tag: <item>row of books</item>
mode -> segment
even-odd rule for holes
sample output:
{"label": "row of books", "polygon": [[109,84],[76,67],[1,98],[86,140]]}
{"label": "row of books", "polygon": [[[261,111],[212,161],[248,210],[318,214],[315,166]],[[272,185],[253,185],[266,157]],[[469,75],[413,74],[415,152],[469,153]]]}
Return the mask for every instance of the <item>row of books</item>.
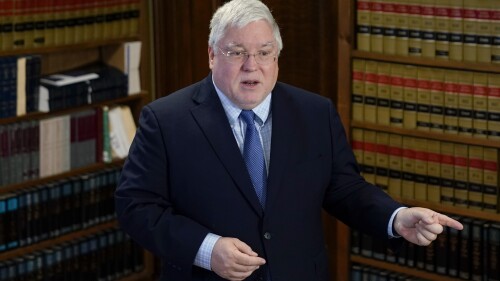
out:
{"label": "row of books", "polygon": [[95,173],[87,174],[42,185],[6,194],[0,196],[0,236],[0,252],[37,243],[47,239],[52,239],[68,233],[80,230],[115,219],[114,200],[114,192],[120,172],[120,168],[114,168]]}
{"label": "row of books", "polygon": [[354,128],[352,132],[352,146],[357,160],[367,181],[379,186],[391,195],[396,197],[452,205],[463,208],[477,209],[495,213],[499,212],[499,185],[500,181],[499,164],[499,149],[474,145],[469,145],[401,135]]}
{"label": "row of books", "polygon": [[124,159],[128,154],[128,150],[135,134],[136,126],[130,108],[125,105],[111,107],[103,106],[84,110],[74,113],[38,120],[23,121],[0,125],[0,186],[8,185],[58,174],[82,167],[101,162],[109,162],[113,159]]}
{"label": "row of books", "polygon": [[366,51],[407,56],[419,56],[440,59],[461,61],[492,63],[500,63],[500,0],[388,0],[384,1],[374,0],[357,0],[356,19],[357,49]]}
{"label": "row of books", "polygon": [[420,246],[407,242],[395,253],[385,242],[375,240],[372,237],[353,230],[351,237],[351,253],[362,256],[439,274],[467,280],[490,281],[500,281],[500,266],[499,262],[500,244],[500,223],[459,217],[455,217],[465,226],[461,232],[451,228],[446,228],[433,243],[425,247]]}
{"label": "row of books", "polygon": [[37,55],[28,55],[30,56],[4,57],[0,57],[0,118],[19,116],[24,115],[29,112],[37,111],[39,90],[39,83],[41,71],[41,58]]}
{"label": "row of books", "polygon": [[363,281],[367,280],[388,281],[426,281],[426,279],[411,277],[408,275],[388,271],[360,264],[351,264],[350,275],[350,281]]}
{"label": "row of books", "polygon": [[62,280],[69,281],[108,280],[117,280],[135,272],[141,272],[144,268],[143,250],[135,243],[121,229],[110,229],[85,237],[79,238],[73,241],[56,245],[36,252],[26,253],[21,256],[12,259],[0,261],[0,281]]}
{"label": "row of books", "polygon": [[460,134],[482,138],[500,139],[500,74],[466,71],[462,71],[380,62],[370,60],[354,59],[353,63],[352,84],[352,120],[373,123],[389,126],[453,134]]}
{"label": "row of books", "polygon": [[138,30],[140,10],[140,0],[20,0],[2,0],[0,4],[0,50],[6,50],[75,44],[113,38],[120,38],[138,35]]}

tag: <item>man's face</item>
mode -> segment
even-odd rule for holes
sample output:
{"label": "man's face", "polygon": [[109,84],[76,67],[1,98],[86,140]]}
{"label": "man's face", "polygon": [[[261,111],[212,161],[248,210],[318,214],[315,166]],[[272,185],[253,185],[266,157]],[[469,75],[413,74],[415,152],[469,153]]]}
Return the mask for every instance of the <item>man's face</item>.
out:
{"label": "man's face", "polygon": [[[209,47],[208,51],[209,55],[209,66],[212,71],[215,84],[233,103],[243,109],[252,109],[261,103],[272,90],[277,80],[278,74],[278,61],[277,57],[278,49],[270,25],[265,20],[260,20],[251,23],[241,28],[232,27],[227,29],[224,37],[213,48]],[[229,53],[240,52],[250,53],[249,59],[234,60],[224,54]],[[264,63],[258,63],[254,54],[270,54],[277,59]]]}

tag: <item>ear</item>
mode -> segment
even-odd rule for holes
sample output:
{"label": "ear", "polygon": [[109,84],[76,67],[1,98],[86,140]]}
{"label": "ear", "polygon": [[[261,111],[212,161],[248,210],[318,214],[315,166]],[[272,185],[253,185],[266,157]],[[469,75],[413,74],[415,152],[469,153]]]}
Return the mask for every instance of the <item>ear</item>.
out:
{"label": "ear", "polygon": [[214,59],[215,55],[214,50],[213,48],[209,46],[208,49],[209,64],[209,68],[212,69],[214,63]]}

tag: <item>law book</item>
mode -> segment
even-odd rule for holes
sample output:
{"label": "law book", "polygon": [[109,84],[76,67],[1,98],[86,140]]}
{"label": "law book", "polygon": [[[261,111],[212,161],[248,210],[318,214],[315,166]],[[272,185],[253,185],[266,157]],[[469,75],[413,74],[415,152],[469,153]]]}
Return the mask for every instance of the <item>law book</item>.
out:
{"label": "law book", "polygon": [[31,158],[30,160],[31,155],[30,150],[30,136],[31,138],[30,131],[30,121],[22,121],[20,124],[20,130],[21,138],[20,136],[19,146],[21,162],[22,168],[20,174],[20,181],[26,181],[30,179],[30,164]]}
{"label": "law book", "polygon": [[454,144],[454,178],[455,182],[454,199],[455,206],[464,208],[468,208],[468,191],[469,185],[468,168],[468,145],[462,144]]}
{"label": "law book", "polygon": [[485,264],[485,256],[484,245],[487,242],[483,239],[484,237],[484,233],[485,229],[484,229],[486,222],[482,220],[473,220],[470,233],[472,237],[471,238],[471,280],[483,280],[483,275],[486,269]]}
{"label": "law book", "polygon": [[41,74],[41,55],[31,55],[26,57],[26,112],[33,112],[37,111],[36,109],[38,101],[39,93],[39,89]]}
{"label": "law book", "polygon": [[378,1],[376,2],[372,1],[370,6],[371,10],[370,17],[371,30],[370,39],[370,52],[383,53],[384,33],[383,20],[384,22],[383,13],[383,4]]}
{"label": "law book", "polygon": [[19,235],[18,231],[17,224],[19,205],[18,196],[14,193],[9,193],[6,197],[6,217],[5,221],[6,225],[6,249],[11,250],[19,247]]}
{"label": "law book", "polygon": [[427,143],[427,139],[421,138],[413,138],[413,148],[415,152],[415,171],[414,198],[417,200],[426,201],[428,200],[428,196],[427,192],[428,188],[427,163],[428,162]]}
{"label": "law book", "polygon": [[26,28],[24,17],[27,13],[28,8],[28,4],[27,0],[14,0],[13,3],[13,34],[12,41],[7,44],[11,44],[10,49],[21,49],[26,48],[26,43],[28,30]]}
{"label": "law book", "polygon": [[57,21],[56,16],[54,12],[55,2],[57,0],[43,0],[45,8],[43,14],[43,21],[45,22],[45,26],[43,31],[44,33],[44,45],[47,46],[53,46],[55,43],[56,25]]}
{"label": "law book", "polygon": [[354,128],[352,130],[351,146],[355,157],[359,167],[362,173],[364,170],[363,156],[364,142],[363,136],[364,134],[364,129]]}
{"label": "law book", "polygon": [[447,205],[454,205],[455,176],[455,165],[454,167],[455,159],[454,154],[455,148],[455,144],[450,142],[441,142],[441,163],[440,167],[441,171],[441,203]]}
{"label": "law book", "polygon": [[458,87],[459,89],[458,83],[459,79],[458,75],[458,71],[446,70],[444,77],[444,102],[445,106],[444,111],[444,133],[451,134],[458,134],[458,114],[459,108]]}
{"label": "law book", "polygon": [[403,121],[404,99],[404,66],[400,64],[391,64],[390,85],[390,126],[395,127],[403,127]]}
{"label": "law book", "polygon": [[366,60],[353,59],[352,82],[352,120],[363,122],[364,120],[364,107],[365,85],[365,70]]}
{"label": "law book", "polygon": [[476,138],[487,138],[488,134],[487,122],[488,112],[488,76],[486,73],[476,72],[474,73],[473,96],[473,136]]}
{"label": "law book", "polygon": [[444,96],[444,80],[445,70],[437,68],[432,68],[431,71],[432,73],[430,89],[430,131],[442,133],[445,127],[444,120],[445,111]]}
{"label": "law book", "polygon": [[133,36],[138,35],[139,26],[140,8],[140,1],[138,0],[131,0],[129,6],[128,16],[129,20],[129,34],[127,35]]}
{"label": "law book", "polygon": [[402,146],[402,136],[398,134],[389,134],[389,171],[388,191],[391,196],[397,197],[401,197],[402,181],[402,155],[403,151]]}
{"label": "law book", "polygon": [[435,0],[420,0],[421,6],[421,24],[422,34],[421,32],[422,40],[421,42],[422,46],[422,57],[434,58],[436,51],[436,38],[435,15],[435,9],[434,4]]}
{"label": "law book", "polygon": [[83,20],[83,25],[82,38],[83,42],[88,42],[94,40],[95,24],[96,15],[95,14],[95,8],[96,2],[94,1],[82,1],[80,0],[79,6],[81,7],[81,12]]}
{"label": "law book", "polygon": [[494,140],[500,140],[500,74],[494,74],[490,73],[488,76],[488,98],[487,96],[488,104],[488,118],[487,125],[489,134],[488,138]]}
{"label": "law book", "polygon": [[491,19],[492,28],[491,26],[492,33],[492,37],[491,58],[491,62],[496,64],[500,63],[500,9],[497,4],[496,6],[492,7],[491,14]]}
{"label": "law book", "polygon": [[377,1],[382,3],[382,15],[383,37],[383,53],[388,54],[396,54],[396,11],[396,3],[392,0],[384,0],[382,1]]}
{"label": "law book", "polygon": [[65,44],[65,33],[66,25],[68,24],[67,19],[67,17],[65,13],[65,4],[68,2],[64,0],[53,0],[53,10],[52,8],[54,27],[54,39],[53,41],[55,46],[60,46]]}
{"label": "law book", "polygon": [[484,192],[483,183],[484,185],[483,179],[484,161],[483,150],[483,146],[469,145],[468,166],[468,170],[469,200],[469,208],[474,209],[483,210],[483,198]]}
{"label": "law book", "polygon": [[432,72],[431,68],[423,67],[419,67],[417,71],[417,78],[418,76],[417,85],[417,129],[423,131],[429,131],[431,126],[430,121],[431,111],[430,113],[431,103],[431,86]]}
{"label": "law book", "polygon": [[394,0],[396,13],[395,14],[396,20],[395,18],[396,24],[396,54],[403,56],[408,56],[408,52],[409,48],[408,46],[409,38],[409,19],[408,21],[409,11],[407,4],[409,0]]}
{"label": "law book", "polygon": [[364,111],[364,118],[365,122],[376,123],[377,121],[376,116],[377,118],[377,108],[378,74],[378,63],[375,61],[367,60],[365,68],[365,88]]}
{"label": "law book", "polygon": [[469,62],[477,62],[477,53],[478,31],[477,29],[478,25],[478,18],[477,11],[479,0],[467,0],[463,2],[463,31],[464,35],[463,52],[463,60]]}
{"label": "law book", "polygon": [[2,185],[7,185],[11,183],[10,176],[11,171],[10,166],[10,147],[9,149],[10,144],[9,137],[10,127],[7,123],[6,125],[0,125],[0,157],[1,177],[0,181]]}
{"label": "law book", "polygon": [[8,162],[9,171],[8,182],[12,184],[21,182],[22,178],[22,165],[21,150],[20,146],[21,142],[21,132],[20,123],[12,123],[7,125],[8,131],[8,139],[9,143],[8,146],[9,150],[8,155],[9,155]]}
{"label": "law book", "polygon": [[377,153],[376,140],[377,132],[369,130],[364,130],[363,153],[363,175],[366,180],[372,184],[376,184],[376,175],[375,171],[376,165],[376,151]]}
{"label": "law book", "polygon": [[388,192],[389,168],[389,134],[384,132],[377,132],[376,137],[376,162],[375,175],[376,173],[375,184],[386,192]]}
{"label": "law book", "polygon": [[27,77],[26,72],[26,57],[19,57],[17,60],[17,76],[16,95],[17,99],[16,100],[16,116],[21,116],[26,114],[26,103],[27,99],[26,86],[27,81],[26,80]]}
{"label": "law book", "polygon": [[74,222],[72,212],[77,211],[73,209],[73,186],[71,180],[66,179],[58,182],[58,187],[60,190],[60,209],[61,207],[60,215],[61,213],[60,220],[60,234],[63,235],[68,233],[72,231],[72,227]]}
{"label": "law book", "polygon": [[435,0],[434,12],[435,20],[434,18],[436,43],[435,48],[435,57],[438,59],[449,60],[450,29],[451,18],[449,14],[450,8],[450,0]]}
{"label": "law book", "polygon": [[499,167],[500,160],[499,155],[499,151],[497,148],[485,147],[483,149],[483,156],[484,164],[483,168],[484,192],[483,198],[484,206],[484,211],[488,212],[497,213],[499,209],[499,204],[498,200],[499,194],[499,176],[500,178]]}
{"label": "law book", "polygon": [[34,30],[33,37],[33,42],[32,40],[33,47],[41,47],[45,46],[46,42],[45,34],[46,28],[46,21],[45,16],[50,10],[50,6],[48,6],[49,2],[46,0],[36,1],[32,0],[31,6],[33,7],[32,13],[33,13]]}
{"label": "law book", "polygon": [[427,201],[435,203],[441,203],[441,142],[439,141],[428,139],[427,142],[427,180],[428,178],[427,187]]}
{"label": "law book", "polygon": [[472,252],[472,236],[473,238],[472,227],[473,219],[469,218],[463,218],[461,222],[463,225],[463,229],[459,233],[459,259],[458,276],[463,279],[467,279],[467,280],[471,277],[471,273],[472,259],[471,260]]}
{"label": "law book", "polygon": [[403,94],[404,100],[403,123],[403,127],[406,129],[417,129],[417,106],[418,72],[418,68],[414,66],[410,65],[405,65],[404,74],[404,81]]}
{"label": "law book", "polygon": [[[447,238],[447,251],[446,249],[447,263],[446,274],[452,277],[458,277],[458,274],[460,266],[459,263],[461,255],[461,248],[460,239],[461,231],[455,229],[450,227],[446,227],[444,231],[446,231]],[[462,217],[452,216],[452,218],[458,221],[462,222]]]}
{"label": "law book", "polygon": [[475,0],[476,4],[476,11],[477,21],[476,25],[477,41],[477,47],[476,62],[489,63],[491,62],[492,48],[492,26],[492,10],[494,7],[499,5],[498,1],[484,0]]}
{"label": "law book", "polygon": [[434,244],[435,267],[434,270],[436,273],[445,275],[447,273],[448,263],[447,245],[450,238],[446,229],[445,228],[441,234],[437,236],[436,240],[430,245]]}
{"label": "law book", "polygon": [[53,219],[48,220],[48,230],[50,238],[55,238],[59,236],[61,232],[60,230],[61,226],[62,217],[61,208],[62,203],[61,198],[61,191],[59,187],[59,182],[52,182],[47,185],[49,194],[48,203],[50,207],[48,216]]}
{"label": "law book", "polygon": [[0,50],[10,50],[14,48],[12,44],[14,36],[14,0],[5,0],[0,2],[2,6],[2,9],[0,9],[0,24],[2,24],[2,36],[1,34],[2,39],[0,42]]}
{"label": "law book", "polygon": [[371,0],[362,0],[356,2],[356,31],[357,45],[357,49],[363,51],[370,51],[371,21],[370,22],[371,14]]}
{"label": "law book", "polygon": [[79,44],[77,43],[88,42],[85,37],[85,26],[86,24],[84,16],[85,16],[85,2],[87,1],[81,0],[71,0],[69,7],[69,15],[70,21],[73,25],[73,33],[71,36],[73,37],[74,43]]}
{"label": "law book", "polygon": [[0,224],[0,253],[6,251],[7,247],[7,239],[6,235],[7,231],[7,214],[6,216],[7,204],[6,195],[4,194],[5,195],[0,195],[0,220],[5,223]]}
{"label": "law book", "polygon": [[463,61],[463,41],[464,35],[463,22],[463,4],[464,0],[449,0],[449,11],[448,13],[450,22],[449,23],[450,38],[449,51],[449,59],[455,61]]}
{"label": "law book", "polygon": [[415,155],[414,144],[415,138],[408,136],[403,136],[403,141],[402,145],[403,149],[402,166],[403,177],[402,180],[402,189],[401,194],[402,198],[409,199],[414,199],[415,191]]}
{"label": "law book", "polygon": [[107,4],[107,0],[102,2],[95,2],[95,4],[93,7],[94,22],[94,26],[93,39],[96,40],[102,40],[104,37],[104,27],[106,23],[106,14],[105,5]]}
{"label": "law book", "polygon": [[16,90],[17,86],[17,57],[4,57],[0,59],[0,112],[0,117],[11,117],[16,116],[17,104]]}
{"label": "law book", "polygon": [[378,62],[377,72],[378,76],[377,83],[377,102],[376,111],[377,117],[376,116],[377,124],[381,125],[390,126],[390,103],[391,81],[391,63]]}
{"label": "law book", "polygon": [[422,23],[421,12],[422,14],[421,7],[421,0],[416,1],[411,1],[411,3],[408,3],[408,9],[409,13],[408,18],[409,35],[408,46],[408,56],[422,56]]}
{"label": "law book", "polygon": [[461,135],[472,136],[473,130],[473,72],[463,71],[458,71],[458,108],[459,106],[458,114],[459,134]]}
{"label": "law book", "polygon": [[485,263],[486,267],[485,273],[488,279],[487,280],[497,281],[500,280],[499,256],[500,250],[500,223],[491,223],[486,231],[488,246],[485,250],[486,252],[486,259]]}

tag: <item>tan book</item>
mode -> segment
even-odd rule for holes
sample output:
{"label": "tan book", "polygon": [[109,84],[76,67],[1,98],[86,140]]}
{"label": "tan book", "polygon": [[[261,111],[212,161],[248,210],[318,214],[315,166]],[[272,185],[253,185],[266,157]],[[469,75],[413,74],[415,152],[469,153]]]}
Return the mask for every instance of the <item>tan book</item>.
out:
{"label": "tan book", "polygon": [[[140,0],[132,0],[130,1],[129,10],[129,36],[135,36],[139,35],[138,30],[139,32],[139,27],[140,7]],[[372,0],[368,0],[366,1],[370,1]]]}
{"label": "tan book", "polygon": [[79,35],[77,34],[76,25],[75,19],[77,18],[77,14],[75,4],[77,3],[73,0],[67,0],[63,2],[62,11],[63,20],[66,22],[64,29],[63,38],[63,43],[68,45],[69,44],[75,44],[77,41],[77,35],[80,39],[82,34],[81,30]]}
{"label": "tan book", "polygon": [[104,31],[106,23],[106,5],[109,1],[101,1],[99,2],[95,2],[92,7],[92,14],[94,19],[93,26],[93,34],[92,38],[97,41],[105,38],[104,35]]}
{"label": "tan book", "polygon": [[487,122],[488,110],[488,94],[487,96],[488,88],[488,73],[476,72],[474,73],[473,96],[473,133],[474,137],[479,138],[487,138],[488,134]]}
{"label": "tan book", "polygon": [[0,23],[2,26],[2,32],[0,38],[3,40],[0,40],[0,50],[9,50],[13,49],[14,33],[14,18],[15,9],[13,0],[4,0],[2,4],[2,9],[0,9]]}
{"label": "tan book", "polygon": [[474,209],[483,210],[483,171],[484,167],[483,160],[483,147],[474,145],[469,145],[468,166],[468,204],[469,208]]}
{"label": "tan book", "polygon": [[402,183],[401,197],[407,199],[414,199],[415,192],[415,152],[413,148],[414,147],[413,143],[415,138],[408,136],[403,136],[403,143],[402,172],[403,172]]}
{"label": "tan book", "polygon": [[417,72],[418,78],[417,101],[417,130],[428,131],[430,130],[430,124],[431,92],[431,86],[432,72],[431,68],[423,67],[419,67]]}
{"label": "tan book", "polygon": [[370,24],[371,24],[370,47],[371,52],[383,53],[383,7],[382,3],[378,2],[372,2],[371,5]]}
{"label": "tan book", "polygon": [[421,138],[414,138],[413,144],[415,153],[415,193],[414,195],[416,200],[427,201],[428,197],[427,191],[428,187],[427,166],[428,157],[427,150],[427,139]]}
{"label": "tan book", "polygon": [[27,0],[17,0],[12,2],[14,7],[13,10],[13,35],[10,49],[22,49],[26,48],[26,40],[27,40],[26,36],[27,32],[25,28],[25,16],[27,12],[28,6]]}
{"label": "tan book", "polygon": [[417,74],[418,68],[414,66],[409,65],[405,65],[404,74],[404,85],[403,92],[404,100],[403,123],[403,127],[407,129],[416,129],[417,125],[417,98],[418,76]]}
{"label": "tan book", "polygon": [[444,89],[445,109],[444,122],[445,126],[444,128],[444,132],[450,134],[458,134],[458,111],[459,107],[458,98],[458,71],[450,70],[446,70],[444,78]]}
{"label": "tan book", "polygon": [[50,14],[50,2],[46,0],[37,1],[33,8],[33,19],[34,25],[33,42],[32,40],[33,47],[41,47],[46,46],[46,29],[47,21],[46,17],[49,12]]}
{"label": "tan book", "polygon": [[381,2],[383,6],[382,14],[383,20],[383,52],[386,54],[396,54],[396,23],[397,25],[396,18],[396,9],[394,0],[380,0],[377,2]]}
{"label": "tan book", "polygon": [[363,160],[364,138],[363,140],[364,131],[363,129],[355,128],[353,128],[352,131],[351,146],[357,162],[361,170],[362,173],[363,170]]}
{"label": "tan book", "polygon": [[376,61],[372,61],[368,60],[365,67],[365,83],[364,114],[364,118],[365,122],[376,123],[377,121],[376,116],[377,118],[377,108],[378,74],[378,64]]}
{"label": "tan book", "polygon": [[388,192],[389,180],[389,134],[382,132],[377,132],[376,137],[376,169],[375,174],[376,172],[375,184],[383,190]]}
{"label": "tan book", "polygon": [[458,71],[458,90],[459,94],[458,99],[459,113],[459,117],[458,121],[459,125],[459,134],[462,135],[472,136],[473,130],[473,72],[465,71]]}
{"label": "tan book", "polygon": [[491,72],[488,76],[488,127],[489,139],[496,140],[500,140],[500,74],[491,74]]}
{"label": "tan book", "polygon": [[16,79],[17,77],[16,94],[16,116],[26,115],[26,104],[27,100],[26,83],[27,58],[25,57],[18,57],[17,60],[17,72]]}
{"label": "tan book", "polygon": [[459,207],[468,208],[468,161],[468,145],[462,144],[454,144],[454,178],[455,182],[454,197],[455,206]]}
{"label": "tan book", "polygon": [[477,10],[479,6],[479,0],[466,0],[463,2],[464,6],[463,22],[464,36],[464,42],[463,57],[464,61],[473,62],[477,62],[477,43],[478,33]]}
{"label": "tan book", "polygon": [[389,63],[379,62],[377,70],[378,75],[377,86],[377,124],[389,126],[390,124],[390,105],[391,83],[391,64]]}
{"label": "tan book", "polygon": [[366,61],[359,59],[354,59],[352,63],[353,64],[352,69],[352,120],[361,122],[364,121],[364,108],[365,86],[365,69]]}
{"label": "tan book", "polygon": [[499,169],[500,160],[499,156],[499,152],[497,148],[484,147],[483,152],[484,168],[483,172],[484,188],[484,195],[483,199],[484,203],[484,211],[490,212],[497,213],[499,209],[499,182],[500,184],[499,177],[500,176]]}
{"label": "tan book", "polygon": [[82,33],[82,38],[83,42],[89,42],[94,40],[95,22],[95,7],[96,3],[92,1],[86,1],[78,0],[80,1],[81,11],[82,14],[84,19],[84,23]]}
{"label": "tan book", "polygon": [[477,8],[476,12],[477,20],[477,54],[476,61],[478,62],[491,63],[492,37],[492,12],[493,7],[500,5],[500,2],[496,1],[488,0],[475,0],[477,3]]}
{"label": "tan book", "polygon": [[366,180],[370,183],[375,184],[376,182],[376,176],[375,172],[376,162],[376,138],[377,132],[369,130],[365,130],[363,135],[364,139],[363,146],[363,175]]}
{"label": "tan book", "polygon": [[435,203],[441,203],[441,142],[436,140],[429,139],[427,142],[427,173],[428,177],[427,188],[427,201]]}
{"label": "tan book", "polygon": [[371,14],[371,0],[363,0],[357,1],[356,12],[357,12],[356,17],[356,31],[357,45],[357,49],[363,51],[370,51],[370,42],[371,24],[370,20]]}
{"label": "tan book", "polygon": [[67,21],[67,16],[65,12],[65,9],[66,1],[62,0],[54,0],[53,3],[52,15],[52,19],[54,23],[54,28],[53,39],[54,45],[58,46],[66,44],[65,43],[65,30]]}
{"label": "tan book", "polygon": [[441,203],[448,205],[454,205],[454,196],[455,182],[454,162],[455,164],[454,156],[455,144],[450,142],[441,142],[441,156],[440,154],[441,163],[440,167],[441,173]]}
{"label": "tan book", "polygon": [[492,41],[491,58],[491,62],[494,63],[499,64],[500,62],[500,5],[497,4],[492,8],[491,13],[492,21],[491,19]]}
{"label": "tan book", "polygon": [[432,75],[431,80],[431,98],[430,105],[430,131],[442,133],[444,129],[444,80],[445,70],[437,68],[431,68]]}
{"label": "tan book", "polygon": [[434,9],[435,17],[435,28],[436,38],[435,57],[439,59],[448,60],[449,58],[450,31],[450,18],[449,14],[450,6],[450,0],[435,0],[435,5]]}
{"label": "tan book", "polygon": [[408,20],[409,33],[408,50],[408,56],[422,56],[422,26],[421,9],[421,5],[420,0],[415,1],[411,1],[411,3],[408,3],[408,9],[409,13]]}
{"label": "tan book", "polygon": [[450,35],[449,58],[454,61],[463,61],[463,4],[464,0],[449,0],[449,16],[450,20],[449,25]]}
{"label": "tan book", "polygon": [[69,14],[71,20],[74,24],[73,29],[74,34],[73,37],[76,44],[84,42],[88,42],[88,40],[85,36],[86,22],[85,23],[86,9],[89,1],[81,0],[73,0],[71,7],[72,9]]}
{"label": "tan book", "polygon": [[55,43],[55,35],[56,27],[54,11],[54,1],[56,0],[43,0],[43,7],[44,5],[43,13],[42,17],[45,24],[43,31],[44,42],[44,46],[53,46]]}
{"label": "tan book", "polygon": [[403,152],[402,143],[402,136],[398,134],[390,134],[389,139],[389,182],[388,191],[390,195],[399,198],[401,197],[402,179],[402,150]]}
{"label": "tan book", "polygon": [[23,6],[20,17],[21,18],[21,22],[24,26],[23,36],[24,42],[24,48],[34,48],[35,30],[35,14],[37,11],[39,2],[38,4],[32,0],[17,0],[14,2],[21,2]]}
{"label": "tan book", "polygon": [[408,4],[407,6],[409,0],[394,0],[396,13],[395,15],[396,19],[396,54],[403,56],[408,56],[409,28],[409,23],[408,19],[409,13]]}
{"label": "tan book", "polygon": [[435,13],[434,0],[420,0],[421,6],[421,16],[422,38],[422,56],[425,57],[434,58],[436,51],[436,38],[435,17]]}
{"label": "tan book", "polygon": [[397,127],[403,127],[403,120],[404,98],[404,71],[405,67],[400,64],[391,64],[391,70],[390,101],[390,126]]}

